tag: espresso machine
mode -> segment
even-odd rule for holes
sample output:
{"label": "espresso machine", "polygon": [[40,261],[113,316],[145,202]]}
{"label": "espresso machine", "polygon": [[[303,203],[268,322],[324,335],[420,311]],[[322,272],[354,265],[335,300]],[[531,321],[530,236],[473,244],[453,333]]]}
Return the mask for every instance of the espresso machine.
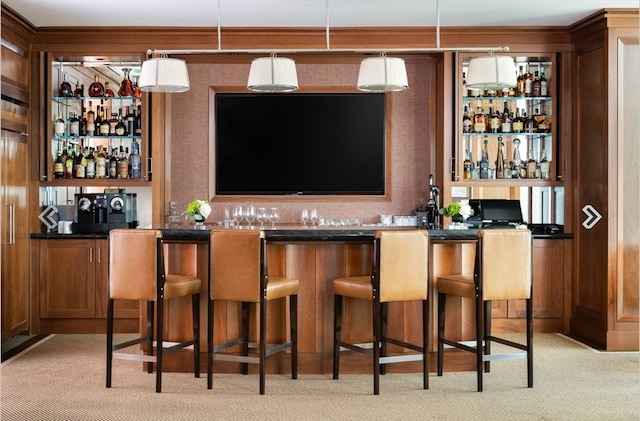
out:
{"label": "espresso machine", "polygon": [[73,225],[73,232],[78,233],[108,233],[110,229],[119,228],[135,228],[138,226],[137,209],[137,193],[123,193],[83,194],[85,193],[75,194],[77,217],[76,221]]}

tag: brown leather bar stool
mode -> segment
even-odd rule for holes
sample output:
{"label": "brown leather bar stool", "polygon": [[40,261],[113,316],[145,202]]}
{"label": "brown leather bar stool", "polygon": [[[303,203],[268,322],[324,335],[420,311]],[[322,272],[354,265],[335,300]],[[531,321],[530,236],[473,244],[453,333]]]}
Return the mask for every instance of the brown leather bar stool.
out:
{"label": "brown leather bar stool", "polygon": [[[337,278],[333,280],[334,300],[334,337],[333,360],[333,379],[339,379],[340,347],[373,356],[374,395],[379,395],[379,375],[385,373],[385,364],[423,360],[423,388],[428,389],[429,368],[428,341],[429,334],[428,289],[429,257],[428,234],[426,230],[412,230],[410,231],[378,231],[375,236],[371,273],[369,276],[353,276]],[[405,301],[422,301],[422,344],[414,344],[387,337],[387,303]],[[343,297],[372,301],[373,321],[373,340],[370,348],[363,344],[354,344],[341,341]],[[388,355],[386,346],[390,343],[419,353],[404,353],[396,355]]]}
{"label": "brown leather bar stool", "polygon": [[[114,229],[109,232],[109,268],[107,322],[106,388],[111,388],[112,368],[113,359],[137,360],[147,362],[147,372],[152,373],[154,361],[156,365],[156,392],[161,393],[163,356],[171,352],[193,346],[194,370],[195,377],[200,377],[199,316],[199,306],[201,286],[201,280],[195,277],[165,273],[162,232],[158,230],[144,229]],[[114,316],[114,300],[135,300],[147,302],[147,330],[145,335],[138,338],[117,344],[113,344]],[[193,335],[192,339],[165,347],[163,333],[164,305],[165,299],[192,296],[192,315]],[[121,349],[146,343],[147,355],[114,352]],[[157,327],[156,339],[157,351],[155,356],[153,351],[154,339],[154,322]]]}
{"label": "brown leather bar stool", "polygon": [[[487,229],[479,231],[475,259],[474,274],[448,275],[437,277],[438,301],[438,376],[442,376],[444,347],[445,344],[459,349],[476,353],[477,389],[480,393],[483,389],[483,371],[490,372],[490,360],[517,359],[527,358],[528,387],[533,387],[533,358],[532,255],[532,238],[530,230],[516,229]],[[491,335],[491,300],[508,300],[510,299],[526,299],[526,344]],[[476,342],[472,345],[444,338],[445,309],[447,295],[473,299],[475,303]],[[504,353],[491,355],[491,341],[525,351],[526,352]]]}
{"label": "brown leather bar stool", "polygon": [[[259,364],[259,386],[260,394],[265,394],[266,358],[278,352],[291,348],[291,374],[293,379],[297,379],[297,294],[299,287],[299,280],[268,275],[266,244],[264,232],[259,230],[212,230],[210,234],[210,274],[208,316],[208,339],[207,388],[212,389],[213,359],[229,361],[242,362],[242,374],[248,374],[248,363]],[[240,337],[214,346],[214,304],[219,301],[230,301],[241,302],[242,314]],[[279,344],[267,344],[266,332],[267,324],[267,302],[289,297],[290,340]],[[258,344],[251,343],[249,336],[249,312],[251,303],[258,304]],[[222,351],[241,344],[241,355],[236,355]],[[258,348],[258,356],[249,356],[249,347]]]}

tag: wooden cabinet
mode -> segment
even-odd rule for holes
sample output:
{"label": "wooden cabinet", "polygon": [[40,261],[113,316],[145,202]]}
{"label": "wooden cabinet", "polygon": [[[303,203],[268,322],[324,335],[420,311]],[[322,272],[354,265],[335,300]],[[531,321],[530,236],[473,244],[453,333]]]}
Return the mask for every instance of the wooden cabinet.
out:
{"label": "wooden cabinet", "polygon": [[[108,239],[61,239],[39,240],[39,272],[38,281],[40,294],[39,315],[40,333],[93,333],[104,332],[107,300],[108,264]],[[122,301],[116,304],[116,317],[127,321],[129,326],[139,317],[139,303]]]}
{"label": "wooden cabinet", "polygon": [[2,51],[2,120],[0,136],[0,271],[2,304],[2,341],[29,330],[29,223],[30,211],[28,190],[29,186],[29,116],[28,83],[29,68],[28,59],[22,52],[5,47],[3,42]]}
{"label": "wooden cabinet", "polygon": [[[640,196],[638,188],[640,151],[638,139],[640,110],[639,105],[640,83],[638,10],[612,11],[608,10],[576,26],[573,35],[576,49],[574,61],[574,135],[576,186],[574,195],[576,218],[580,221],[575,232],[576,243],[573,264],[574,269],[570,334],[582,340],[608,350],[639,350],[639,280],[640,243],[639,216]],[[595,212],[603,217],[597,220]]]}

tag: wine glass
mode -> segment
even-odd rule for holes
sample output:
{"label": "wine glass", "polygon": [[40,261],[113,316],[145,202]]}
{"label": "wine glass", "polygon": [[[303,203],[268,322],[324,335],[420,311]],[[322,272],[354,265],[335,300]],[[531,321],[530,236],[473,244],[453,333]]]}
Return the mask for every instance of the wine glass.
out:
{"label": "wine glass", "polygon": [[316,225],[318,221],[318,214],[316,209],[314,208],[309,211],[309,220],[310,220],[312,225]]}
{"label": "wine glass", "polygon": [[263,229],[264,223],[268,218],[268,216],[265,208],[263,207],[259,207],[257,211],[256,217],[258,222],[260,223],[260,229]]}
{"label": "wine glass", "polygon": [[305,226],[309,219],[309,214],[308,209],[302,209],[301,213],[300,218],[302,222]]}
{"label": "wine glass", "polygon": [[244,215],[244,216],[248,223],[249,227],[249,229],[251,229],[252,223],[255,219],[256,217],[256,211],[255,206],[251,205],[249,205],[245,208]]}
{"label": "wine glass", "polygon": [[279,218],[279,215],[278,210],[276,207],[272,207],[268,215],[268,218],[272,225],[272,229],[275,229],[275,224]]}
{"label": "wine glass", "polygon": [[235,222],[236,227],[240,228],[240,224],[244,216],[244,213],[242,205],[238,205],[234,207],[233,212],[233,218]]}

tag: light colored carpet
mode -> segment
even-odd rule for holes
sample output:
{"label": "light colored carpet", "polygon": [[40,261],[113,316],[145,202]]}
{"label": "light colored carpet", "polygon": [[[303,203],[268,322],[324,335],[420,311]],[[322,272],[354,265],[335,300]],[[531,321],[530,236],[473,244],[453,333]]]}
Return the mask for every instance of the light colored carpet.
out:
{"label": "light colored carpet", "polygon": [[215,374],[213,390],[206,390],[206,372],[199,380],[187,373],[166,373],[163,377],[163,393],[155,394],[155,376],[141,371],[139,363],[119,360],[114,361],[113,388],[105,389],[105,335],[56,335],[2,364],[1,373],[1,420],[332,420],[640,420],[640,377],[638,369],[638,353],[600,353],[560,335],[539,333],[535,336],[534,363],[534,389],[527,388],[525,360],[501,361],[493,363],[491,373],[484,375],[485,392],[476,392],[475,372],[445,373],[442,378],[430,373],[430,390],[422,390],[420,374],[392,374],[381,377],[381,396],[372,396],[372,375],[341,375],[340,380],[333,380],[330,375],[300,375],[297,381],[285,375],[267,375],[267,395],[259,396],[257,375]]}

